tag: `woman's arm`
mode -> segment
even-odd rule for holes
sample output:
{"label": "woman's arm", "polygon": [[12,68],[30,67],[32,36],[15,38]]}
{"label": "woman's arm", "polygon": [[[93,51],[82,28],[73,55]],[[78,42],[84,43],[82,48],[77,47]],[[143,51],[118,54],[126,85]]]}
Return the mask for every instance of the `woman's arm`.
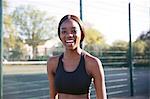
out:
{"label": "woman's arm", "polygon": [[50,97],[50,99],[57,99],[56,96],[57,94],[55,90],[54,84],[54,80],[55,76],[54,72],[56,65],[56,59],[57,61],[56,57],[53,57],[49,58],[49,59],[47,63],[47,70],[49,83]]}
{"label": "woman's arm", "polygon": [[96,59],[96,63],[93,65],[95,65],[93,69],[94,74],[93,75],[94,80],[94,84],[96,92],[97,99],[107,99],[106,91],[105,82],[104,71],[101,63],[99,59]]}
{"label": "woman's arm", "polygon": [[105,82],[104,71],[101,63],[99,59],[95,57],[91,56],[90,55],[87,59],[87,64],[88,64],[87,68],[88,66],[88,70],[90,74],[91,75],[92,75],[94,81],[94,85],[96,92],[96,99],[107,99],[106,91]]}

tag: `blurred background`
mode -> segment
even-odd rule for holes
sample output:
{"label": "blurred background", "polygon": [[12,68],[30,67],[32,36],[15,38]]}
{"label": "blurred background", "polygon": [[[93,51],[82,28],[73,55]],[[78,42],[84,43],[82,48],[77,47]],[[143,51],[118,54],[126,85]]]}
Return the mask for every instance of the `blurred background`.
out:
{"label": "blurred background", "polygon": [[[48,81],[47,79],[46,62],[49,57],[55,55],[59,55],[64,51],[63,46],[58,37],[57,33],[57,29],[58,23],[63,16],[67,14],[72,14],[76,15],[81,18],[84,23],[86,31],[85,39],[82,45],[83,49],[96,56],[102,61],[104,67],[106,78],[106,83],[108,98],[111,99],[120,99],[126,97],[135,97],[140,96],[140,99],[148,99],[149,90],[149,86],[150,48],[150,1],[148,0],[103,0],[35,0],[3,0],[3,68],[3,73],[4,77],[3,84],[4,99],[35,99],[48,99],[49,95]],[[95,99],[95,91],[92,83],[91,86],[91,98]],[[130,14],[131,24],[131,31],[129,31],[129,1],[130,3],[130,8],[131,16]],[[130,46],[129,42],[132,38],[131,44],[133,46]],[[131,38],[130,40],[129,34]]]}

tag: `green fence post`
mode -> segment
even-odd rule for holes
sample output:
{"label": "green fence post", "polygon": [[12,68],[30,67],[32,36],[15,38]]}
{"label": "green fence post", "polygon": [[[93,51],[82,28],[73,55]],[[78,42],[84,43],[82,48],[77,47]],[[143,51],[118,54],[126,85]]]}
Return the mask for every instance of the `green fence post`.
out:
{"label": "green fence post", "polygon": [[80,19],[83,20],[83,11],[82,4],[82,0],[80,0]]}
{"label": "green fence post", "polygon": [[2,27],[2,0],[0,0],[0,89],[1,87],[0,96],[1,98],[0,99],[3,99],[3,77],[2,68],[3,54],[3,50],[2,46],[3,44],[3,40]]}
{"label": "green fence post", "polygon": [[128,58],[130,73],[130,89],[131,93],[130,93],[132,97],[134,94],[133,81],[133,76],[132,72],[133,74],[132,66],[133,68],[132,59],[132,46],[131,33],[131,14],[130,3],[130,1],[128,5],[129,15],[129,45],[128,54]]}
{"label": "green fence post", "polygon": [[[82,15],[83,11],[82,4],[82,0],[80,0],[80,19],[83,20],[83,13]],[[83,43],[81,41],[80,45],[81,49],[83,47]]]}

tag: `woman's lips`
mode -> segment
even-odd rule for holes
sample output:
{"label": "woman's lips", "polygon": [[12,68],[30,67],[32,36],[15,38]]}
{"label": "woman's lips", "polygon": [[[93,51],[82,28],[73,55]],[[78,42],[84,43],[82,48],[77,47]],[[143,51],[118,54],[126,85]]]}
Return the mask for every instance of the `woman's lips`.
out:
{"label": "woman's lips", "polygon": [[73,45],[74,44],[74,40],[73,39],[71,40],[66,40],[66,44],[69,45]]}
{"label": "woman's lips", "polygon": [[66,40],[66,43],[73,43],[75,41],[73,40]]}

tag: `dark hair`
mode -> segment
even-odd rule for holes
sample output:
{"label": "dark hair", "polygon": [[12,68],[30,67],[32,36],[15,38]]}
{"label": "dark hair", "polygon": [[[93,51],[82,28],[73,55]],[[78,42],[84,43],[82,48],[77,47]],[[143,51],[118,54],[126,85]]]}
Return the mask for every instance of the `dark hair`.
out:
{"label": "dark hair", "polygon": [[58,25],[58,35],[60,39],[60,27],[63,22],[68,19],[72,19],[78,23],[81,31],[81,37],[80,44],[83,40],[85,35],[85,31],[84,28],[83,23],[77,16],[73,15],[65,15],[60,21]]}

